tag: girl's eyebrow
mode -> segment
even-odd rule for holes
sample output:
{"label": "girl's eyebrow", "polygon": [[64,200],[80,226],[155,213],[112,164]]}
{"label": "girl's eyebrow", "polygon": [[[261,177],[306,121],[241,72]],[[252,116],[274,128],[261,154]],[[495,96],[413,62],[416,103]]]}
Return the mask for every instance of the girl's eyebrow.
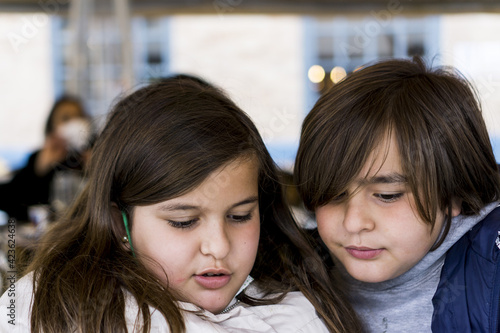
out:
{"label": "girl's eyebrow", "polygon": [[407,183],[407,177],[398,173],[389,173],[391,174],[374,176],[370,178],[366,178],[362,179],[359,181],[360,185],[377,184],[396,184]]}
{"label": "girl's eyebrow", "polygon": [[193,210],[198,209],[198,206],[185,204],[180,203],[178,204],[167,204],[159,206],[159,210],[162,211],[167,211],[186,210]]}
{"label": "girl's eyebrow", "polygon": [[235,204],[230,207],[233,208],[234,208],[238,206],[245,205],[251,203],[259,202],[258,201],[258,196],[252,196]]}
{"label": "girl's eyebrow", "polygon": [[[167,211],[186,210],[195,210],[200,208],[199,206],[187,204],[179,203],[178,204],[174,203],[175,204],[167,204],[159,206],[159,210],[162,211]],[[257,202],[258,200],[258,196],[252,196],[250,197],[245,199],[230,206],[232,207],[229,208],[234,208],[238,206],[245,205],[251,203]]]}

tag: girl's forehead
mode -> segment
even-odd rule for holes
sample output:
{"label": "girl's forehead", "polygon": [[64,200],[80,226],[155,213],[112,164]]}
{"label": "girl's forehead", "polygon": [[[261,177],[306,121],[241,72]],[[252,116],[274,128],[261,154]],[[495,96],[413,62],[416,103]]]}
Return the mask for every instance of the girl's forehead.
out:
{"label": "girl's forehead", "polygon": [[235,203],[252,203],[258,200],[258,174],[255,159],[236,159],[226,164],[213,172],[199,185],[187,192],[180,195],[149,206],[160,211],[188,211],[199,210],[208,211],[215,210],[222,207],[226,209],[235,205]]}
{"label": "girl's forehead", "polygon": [[259,162],[258,157],[253,154],[245,154],[227,162],[213,171],[202,181],[190,190],[179,196],[212,196],[221,192],[228,191],[233,187],[235,182],[242,181],[246,182],[250,185],[252,185],[254,181],[256,187],[258,184]]}

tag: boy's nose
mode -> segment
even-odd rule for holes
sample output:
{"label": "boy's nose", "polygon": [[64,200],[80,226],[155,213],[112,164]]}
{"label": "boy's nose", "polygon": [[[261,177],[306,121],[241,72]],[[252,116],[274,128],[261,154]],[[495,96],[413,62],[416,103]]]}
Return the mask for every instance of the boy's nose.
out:
{"label": "boy's nose", "polygon": [[364,231],[369,231],[373,229],[375,225],[374,221],[370,215],[369,210],[367,206],[363,201],[363,200],[355,195],[345,204],[343,225],[346,230],[350,233],[358,233]]}

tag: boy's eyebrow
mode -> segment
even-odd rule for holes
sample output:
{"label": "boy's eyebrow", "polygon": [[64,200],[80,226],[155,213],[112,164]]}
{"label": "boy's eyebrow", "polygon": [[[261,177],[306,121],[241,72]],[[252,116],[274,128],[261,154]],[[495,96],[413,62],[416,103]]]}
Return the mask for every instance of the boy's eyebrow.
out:
{"label": "boy's eyebrow", "polygon": [[[180,203],[178,204],[173,203],[175,204],[169,204],[161,205],[159,208],[160,211],[166,211],[185,210],[193,210],[201,208],[199,206]],[[251,203],[257,202],[258,200],[258,196],[252,196],[250,197],[245,199],[230,206],[230,208],[235,208],[235,207]]]}
{"label": "boy's eyebrow", "polygon": [[405,176],[398,173],[389,173],[391,174],[374,176],[370,178],[365,178],[359,181],[361,185],[376,184],[390,184],[401,183],[405,183],[407,182],[407,178]]}

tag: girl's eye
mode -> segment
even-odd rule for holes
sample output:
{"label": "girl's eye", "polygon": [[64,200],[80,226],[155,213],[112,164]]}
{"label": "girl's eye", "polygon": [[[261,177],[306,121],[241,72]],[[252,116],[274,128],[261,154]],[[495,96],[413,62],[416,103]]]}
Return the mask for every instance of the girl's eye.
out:
{"label": "girl's eye", "polygon": [[167,221],[171,226],[175,228],[184,229],[189,228],[194,226],[197,221],[197,219],[191,219],[193,220],[185,221],[179,221],[167,220]]}
{"label": "girl's eye", "polygon": [[402,197],[403,193],[384,194],[380,194],[378,193],[373,195],[382,201],[388,203],[393,202],[397,200],[401,197]]}
{"label": "girl's eye", "polygon": [[252,219],[252,214],[250,213],[246,215],[237,215],[231,214],[227,215],[227,218],[235,222],[242,223],[248,221]]}

